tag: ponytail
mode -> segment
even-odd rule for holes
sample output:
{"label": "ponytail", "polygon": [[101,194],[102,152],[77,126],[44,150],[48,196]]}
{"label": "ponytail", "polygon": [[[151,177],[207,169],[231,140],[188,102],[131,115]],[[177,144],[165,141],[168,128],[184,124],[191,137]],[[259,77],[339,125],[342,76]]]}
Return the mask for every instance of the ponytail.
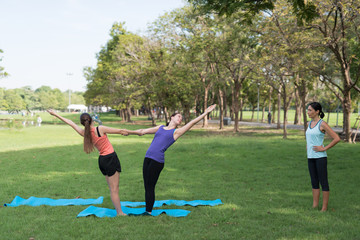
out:
{"label": "ponytail", "polygon": [[309,104],[315,111],[319,111],[319,116],[321,119],[324,118],[325,115],[323,111],[322,112],[322,107],[320,103],[316,102],[313,102]]}
{"label": "ponytail", "polygon": [[84,150],[87,154],[91,153],[94,149],[94,145],[93,144],[91,135],[90,126],[92,122],[92,120],[91,116],[87,113],[83,113],[82,115],[81,113],[80,120],[81,124],[85,127],[84,138]]}

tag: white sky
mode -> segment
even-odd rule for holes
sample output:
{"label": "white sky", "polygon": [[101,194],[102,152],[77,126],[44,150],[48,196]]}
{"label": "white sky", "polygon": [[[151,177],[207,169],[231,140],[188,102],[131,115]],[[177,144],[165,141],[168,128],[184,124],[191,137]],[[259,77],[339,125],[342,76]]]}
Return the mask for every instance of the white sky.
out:
{"label": "white sky", "polygon": [[0,87],[10,89],[30,86],[34,90],[42,85],[58,88],[62,91],[70,89],[74,91],[85,91],[87,83],[83,75],[83,68],[87,66],[96,67],[96,55],[109,39],[109,31],[114,22],[125,22],[125,28],[134,33],[146,32],[147,26],[166,12],[184,6],[186,2],[182,0],[56,0],[0,0],[0,48],[3,52],[0,56],[2,60],[0,64],[10,76],[0,79]]}

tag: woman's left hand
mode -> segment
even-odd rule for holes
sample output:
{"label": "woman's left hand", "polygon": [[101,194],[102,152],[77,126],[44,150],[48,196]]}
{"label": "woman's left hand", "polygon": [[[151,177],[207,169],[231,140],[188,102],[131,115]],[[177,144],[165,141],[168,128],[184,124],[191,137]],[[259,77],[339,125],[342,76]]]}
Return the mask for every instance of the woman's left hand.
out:
{"label": "woman's left hand", "polygon": [[314,146],[313,149],[315,152],[323,152],[327,150],[322,146]]}

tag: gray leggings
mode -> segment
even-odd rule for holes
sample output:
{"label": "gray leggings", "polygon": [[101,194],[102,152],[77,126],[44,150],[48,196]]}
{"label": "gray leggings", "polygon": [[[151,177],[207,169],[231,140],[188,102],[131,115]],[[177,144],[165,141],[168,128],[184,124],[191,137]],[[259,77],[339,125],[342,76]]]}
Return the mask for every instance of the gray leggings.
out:
{"label": "gray leggings", "polygon": [[315,189],[319,189],[319,183],[321,184],[322,190],[323,191],[329,191],[328,177],[327,174],[327,157],[322,157],[324,158],[312,158],[308,159],[308,166],[311,179],[312,188]]}

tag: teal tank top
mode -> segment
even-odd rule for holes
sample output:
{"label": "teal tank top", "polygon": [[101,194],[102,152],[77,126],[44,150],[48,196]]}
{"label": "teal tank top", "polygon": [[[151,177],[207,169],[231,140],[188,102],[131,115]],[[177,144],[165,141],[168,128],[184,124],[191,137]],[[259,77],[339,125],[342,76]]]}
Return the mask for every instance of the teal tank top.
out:
{"label": "teal tank top", "polygon": [[307,158],[318,158],[327,157],[327,153],[325,151],[323,152],[315,152],[313,149],[314,146],[324,146],[323,144],[325,133],[323,133],[320,129],[321,124],[323,120],[320,119],[316,125],[314,126],[316,127],[311,128],[311,120],[306,131],[307,152]]}

